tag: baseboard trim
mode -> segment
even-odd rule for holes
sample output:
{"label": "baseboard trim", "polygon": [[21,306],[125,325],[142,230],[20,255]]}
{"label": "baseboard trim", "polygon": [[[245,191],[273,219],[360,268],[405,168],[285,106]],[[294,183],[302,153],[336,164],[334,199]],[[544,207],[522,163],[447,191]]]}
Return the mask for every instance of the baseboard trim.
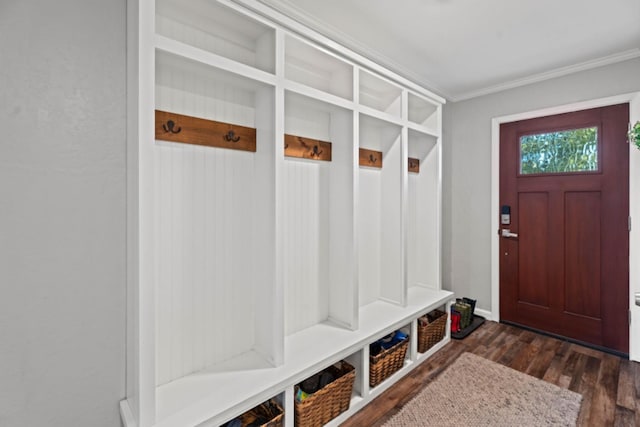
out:
{"label": "baseboard trim", "polygon": [[121,418],[122,422],[125,427],[138,427],[134,417],[129,404],[128,400],[125,399],[120,402],[120,410]]}
{"label": "baseboard trim", "polygon": [[478,315],[483,317],[488,320],[497,320],[492,317],[492,312],[490,311],[478,308],[477,307],[474,311],[474,313]]}

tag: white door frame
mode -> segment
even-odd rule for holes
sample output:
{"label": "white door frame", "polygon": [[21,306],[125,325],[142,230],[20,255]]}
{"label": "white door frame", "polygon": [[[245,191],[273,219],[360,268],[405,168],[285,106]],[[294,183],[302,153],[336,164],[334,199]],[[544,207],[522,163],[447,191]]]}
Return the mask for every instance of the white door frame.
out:
{"label": "white door frame", "polygon": [[[491,320],[500,321],[499,304],[499,237],[497,231],[499,227],[499,173],[500,169],[499,158],[500,124],[540,117],[630,102],[630,117],[632,123],[640,119],[640,91],[626,94],[580,102],[510,115],[493,118],[491,123],[492,129],[491,154],[491,228],[492,232],[491,249]],[[630,257],[629,292],[631,316],[630,335],[630,359],[640,361],[640,307],[634,306],[634,292],[640,292],[640,262],[633,263],[634,258],[640,261],[640,214],[640,151],[630,144],[630,216],[635,219],[635,224],[630,233]]]}

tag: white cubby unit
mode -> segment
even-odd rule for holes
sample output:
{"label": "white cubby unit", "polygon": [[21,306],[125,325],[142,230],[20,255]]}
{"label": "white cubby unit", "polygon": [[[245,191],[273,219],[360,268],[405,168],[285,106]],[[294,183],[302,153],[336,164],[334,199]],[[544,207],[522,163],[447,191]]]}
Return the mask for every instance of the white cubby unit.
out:
{"label": "white cubby unit", "polygon": [[[416,351],[415,334],[419,317],[436,308],[447,310],[454,295],[440,287],[441,98],[390,71],[283,16],[257,0],[136,0],[128,2],[128,154],[127,397],[119,405],[125,427],[219,426],[270,399],[276,399],[284,408],[284,426],[294,426],[294,385],[342,359],[354,366],[356,374],[350,408],[328,424],[340,424],[449,341],[449,335],[423,355]],[[374,388],[369,386],[369,344],[400,328],[410,334],[410,348],[403,368]],[[419,173],[409,172],[413,158],[420,160]]]}

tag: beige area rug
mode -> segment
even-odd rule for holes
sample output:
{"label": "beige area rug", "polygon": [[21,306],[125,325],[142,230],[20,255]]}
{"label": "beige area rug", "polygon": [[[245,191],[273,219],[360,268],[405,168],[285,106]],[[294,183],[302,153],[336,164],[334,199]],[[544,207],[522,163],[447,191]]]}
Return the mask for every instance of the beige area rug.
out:
{"label": "beige area rug", "polygon": [[468,427],[485,426],[575,426],[582,400],[581,395],[496,363],[470,353],[463,353],[459,358],[397,413],[385,423],[383,427],[450,426]]}

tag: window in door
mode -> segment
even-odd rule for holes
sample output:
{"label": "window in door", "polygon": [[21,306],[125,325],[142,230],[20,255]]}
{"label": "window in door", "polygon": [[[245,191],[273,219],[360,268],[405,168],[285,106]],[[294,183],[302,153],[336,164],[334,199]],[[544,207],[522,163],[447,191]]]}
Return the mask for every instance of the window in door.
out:
{"label": "window in door", "polygon": [[525,135],[520,136],[519,140],[520,150],[520,175],[543,174],[554,174],[583,172],[599,172],[599,158],[598,127],[589,127]]}

